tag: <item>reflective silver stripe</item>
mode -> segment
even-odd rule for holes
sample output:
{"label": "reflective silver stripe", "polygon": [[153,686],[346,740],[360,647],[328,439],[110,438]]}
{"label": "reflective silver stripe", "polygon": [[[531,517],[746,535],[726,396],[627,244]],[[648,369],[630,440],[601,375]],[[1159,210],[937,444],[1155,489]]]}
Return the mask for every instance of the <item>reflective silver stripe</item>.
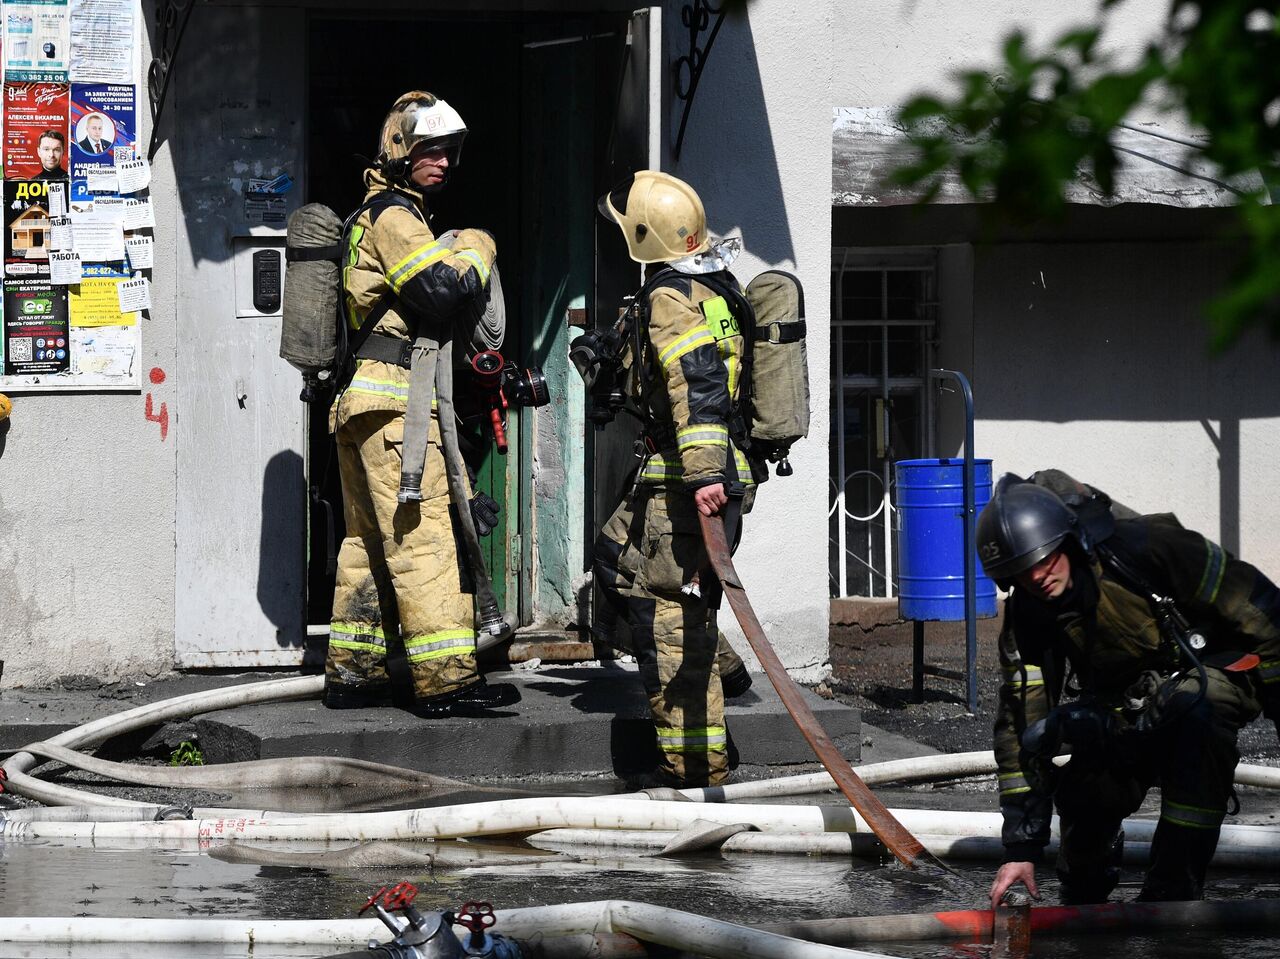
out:
{"label": "reflective silver stripe", "polygon": [[646,459],[640,471],[639,476],[642,480],[664,481],[669,480],[681,480],[683,476],[683,465],[678,461],[671,461],[667,460],[659,454],[653,454]]}
{"label": "reflective silver stripe", "polygon": [[660,748],[664,751],[672,752],[687,751],[716,751],[727,748],[727,728],[718,726],[714,727],[683,729],[668,727],[657,727],[657,734]]}
{"label": "reflective silver stripe", "polygon": [[371,625],[340,622],[331,622],[330,627],[330,644],[335,647],[355,651],[366,651],[385,654],[386,644],[385,634],[382,628]]}
{"label": "reflective silver stripe", "polygon": [[1005,685],[1017,687],[1026,687],[1043,686],[1044,681],[1041,669],[1037,667],[1005,666]]}
{"label": "reflective silver stripe", "polygon": [[416,250],[394,267],[387,275],[388,282],[394,292],[398,293],[405,283],[427,266],[442,259],[451,253],[450,249],[435,242],[431,242]]}
{"label": "reflective silver stripe", "polygon": [[1163,796],[1160,818],[1175,824],[1196,829],[1215,829],[1220,826],[1225,816],[1225,810],[1218,810],[1178,803]]}
{"label": "reflective silver stripe", "polygon": [[716,341],[704,325],[700,325],[691,332],[686,334],[667,346],[659,355],[659,361],[664,368],[669,366],[682,356],[703,345],[710,344],[714,346]]}
{"label": "reflective silver stripe", "polygon": [[1225,556],[1221,547],[1211,541],[1205,539],[1208,555],[1205,568],[1200,583],[1197,588],[1197,598],[1207,603],[1212,603],[1216,600],[1225,572]]}
{"label": "reflective silver stripe", "polygon": [[470,248],[455,252],[455,256],[472,264],[479,275],[483,285],[487,283],[489,275],[489,269],[480,253]]}
{"label": "reflective silver stripe", "polygon": [[357,375],[348,386],[347,391],[391,398],[407,402],[409,387],[407,383],[400,384],[363,378]]}
{"label": "reflective silver stripe", "polygon": [[1001,796],[1018,794],[1030,791],[1030,786],[1020,772],[999,774],[998,778]]}
{"label": "reflective silver stripe", "polygon": [[419,637],[411,637],[405,641],[405,650],[410,661],[419,661],[451,655],[461,655],[474,652],[476,646],[474,630],[464,628],[438,632]]}
{"label": "reflective silver stripe", "polygon": [[677,432],[677,441],[680,449],[695,445],[728,446],[728,430],[726,426],[714,424],[699,424],[692,426],[684,427]]}

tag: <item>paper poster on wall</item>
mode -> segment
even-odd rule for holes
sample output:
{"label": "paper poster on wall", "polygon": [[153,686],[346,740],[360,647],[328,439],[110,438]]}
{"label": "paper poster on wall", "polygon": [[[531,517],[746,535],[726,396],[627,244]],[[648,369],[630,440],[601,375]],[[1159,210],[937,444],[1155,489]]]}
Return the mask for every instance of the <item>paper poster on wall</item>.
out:
{"label": "paper poster on wall", "polygon": [[3,152],[4,178],[16,180],[38,179],[45,180],[66,178],[68,174],[67,136],[70,85],[63,83],[6,83],[4,87],[4,143]]}
{"label": "paper poster on wall", "polygon": [[69,76],[70,38],[70,9],[66,0],[28,0],[20,3],[4,2],[1,8],[4,22],[3,49],[3,67],[6,81],[67,81]]}
{"label": "paper poster on wall", "polygon": [[136,326],[140,315],[137,311],[126,312],[121,310],[119,290],[122,283],[129,279],[127,273],[102,265],[85,265],[80,283],[70,288],[70,321],[72,327]]}
{"label": "paper poster on wall", "polygon": [[71,145],[71,201],[73,205],[92,199],[95,191],[90,189],[90,174],[108,174],[111,182],[107,190],[115,193],[116,183],[114,165],[118,156],[133,157],[136,150],[135,87],[123,84],[88,84],[72,83],[69,113]]}
{"label": "paper poster on wall", "polygon": [[66,291],[37,280],[5,280],[4,285],[4,376],[9,377],[52,376],[65,373],[70,367],[70,341]]}
{"label": "paper poster on wall", "polygon": [[47,183],[39,180],[26,181],[6,181],[3,186],[4,210],[4,273],[7,278],[47,278],[49,274],[49,254],[52,247],[52,219],[49,213],[47,199]]}
{"label": "paper poster on wall", "polygon": [[137,360],[139,348],[137,326],[101,326],[96,327],[71,327],[71,337],[73,361],[72,373],[78,385],[93,388],[113,387],[134,388],[141,386]]}
{"label": "paper poster on wall", "polygon": [[123,84],[135,83],[133,59],[134,39],[134,10],[132,0],[71,0],[71,53],[70,74],[72,81]]}

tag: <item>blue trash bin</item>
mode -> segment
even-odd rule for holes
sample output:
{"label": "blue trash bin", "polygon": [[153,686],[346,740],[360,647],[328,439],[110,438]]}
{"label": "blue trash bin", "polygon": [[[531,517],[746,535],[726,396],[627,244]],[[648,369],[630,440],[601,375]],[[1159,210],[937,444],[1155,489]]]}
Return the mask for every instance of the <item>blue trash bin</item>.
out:
{"label": "blue trash bin", "polygon": [[[895,463],[896,503],[899,518],[898,555],[898,582],[900,615],[905,619],[921,621],[963,621],[965,617],[963,528],[964,502],[964,458],[906,460]],[[977,617],[990,617],[996,614],[996,585],[985,576],[975,554]],[[991,459],[974,459],[975,517],[990,499],[992,484]]]}

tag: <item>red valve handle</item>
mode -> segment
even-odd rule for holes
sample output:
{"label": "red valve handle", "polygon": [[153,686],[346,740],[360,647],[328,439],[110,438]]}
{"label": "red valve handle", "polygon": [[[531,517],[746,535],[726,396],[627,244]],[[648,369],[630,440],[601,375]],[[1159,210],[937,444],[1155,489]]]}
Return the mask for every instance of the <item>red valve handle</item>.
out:
{"label": "red valve handle", "polygon": [[414,885],[408,882],[401,882],[392,887],[382,886],[368,898],[364,906],[357,913],[361,915],[381,901],[381,905],[388,910],[401,909],[411,904],[416,897],[418,890]]}
{"label": "red valve handle", "polygon": [[389,910],[402,909],[410,905],[416,897],[419,889],[410,882],[400,882],[390,889],[384,897],[383,902],[384,907]]}
{"label": "red valve handle", "polygon": [[455,922],[470,930],[472,934],[482,933],[485,928],[491,927],[496,924],[496,920],[491,903],[471,901],[464,904],[456,913]]}
{"label": "red valve handle", "polygon": [[382,886],[369,897],[364,905],[358,911],[358,915],[362,915],[376,904],[387,890],[387,886]]}

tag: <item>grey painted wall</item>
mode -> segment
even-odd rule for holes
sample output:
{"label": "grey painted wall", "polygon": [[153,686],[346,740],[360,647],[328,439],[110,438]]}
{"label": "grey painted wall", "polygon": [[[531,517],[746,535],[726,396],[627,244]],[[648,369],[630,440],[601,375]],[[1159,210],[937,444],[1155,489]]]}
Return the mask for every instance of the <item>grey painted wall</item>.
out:
{"label": "grey painted wall", "polygon": [[[764,628],[787,667],[800,678],[816,679],[826,670],[828,618],[827,555],[827,466],[830,292],[831,40],[838,4],[826,0],[805,5],[801,17],[793,5],[762,1],[748,5],[748,15],[727,18],[707,62],[689,120],[683,151],[678,162],[669,153],[680,117],[667,80],[666,170],[691,182],[703,197],[712,234],[743,236],[746,252],[734,269],[744,281],[770,266],[797,272],[805,286],[813,412],[809,438],[796,445],[791,458],[796,473],[787,478],[774,477],[760,489],[754,512],[749,516],[736,563]],[[681,27],[680,5],[668,2],[664,11],[669,63],[688,50],[688,32]],[[727,605],[720,612],[720,626],[732,636],[741,636]],[[745,644],[739,639],[734,644],[745,654]]]}

